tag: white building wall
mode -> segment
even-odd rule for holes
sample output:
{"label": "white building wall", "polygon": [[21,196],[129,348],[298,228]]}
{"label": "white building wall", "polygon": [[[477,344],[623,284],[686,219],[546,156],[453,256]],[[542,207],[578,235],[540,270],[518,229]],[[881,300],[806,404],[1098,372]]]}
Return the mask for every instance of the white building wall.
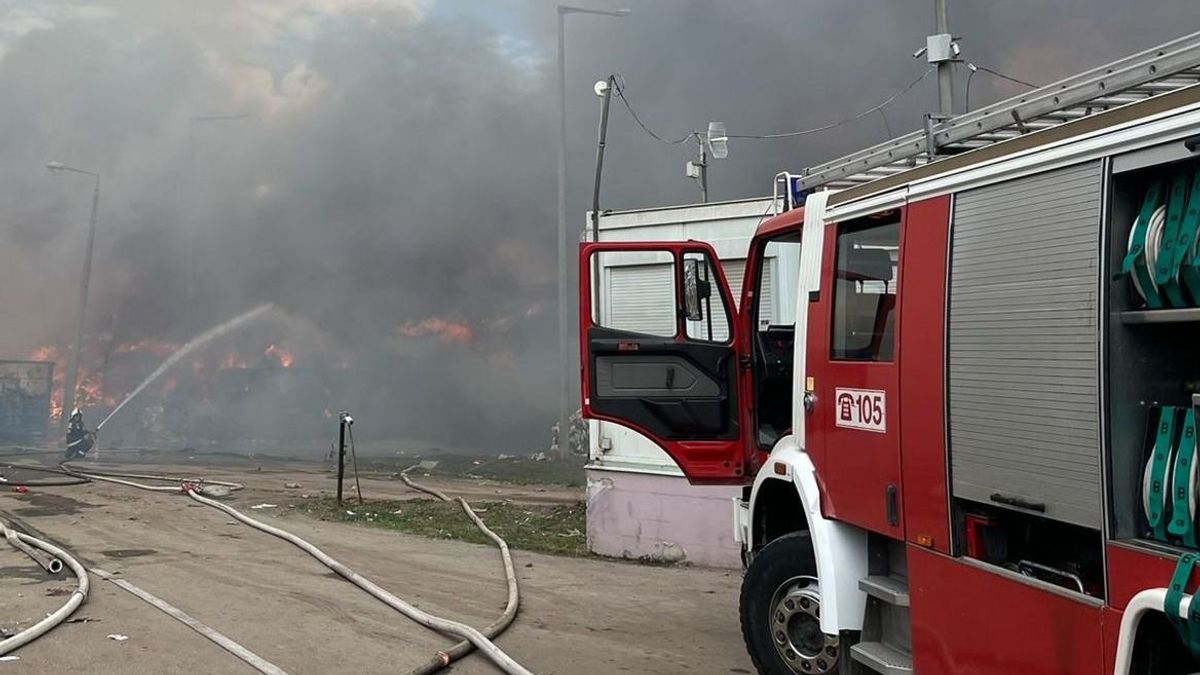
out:
{"label": "white building wall", "polygon": [[[735,567],[740,565],[739,548],[732,536],[731,500],[740,494],[740,488],[690,486],[670,457],[651,440],[618,424],[591,421],[588,475],[588,544],[593,553],[623,557],[690,562],[703,565]],[[599,229],[601,242],[700,240],[712,245],[721,261],[735,298],[739,299],[750,242],[758,226],[774,213],[771,198],[753,200],[611,213],[600,217]],[[766,292],[776,317],[783,308],[794,307],[798,260],[768,259],[770,286]],[[626,256],[619,260],[640,263],[636,269],[625,270],[623,280],[642,279],[653,285],[653,259],[641,260]],[[613,268],[601,260],[600,276],[604,298],[609,296]],[[645,297],[673,305],[671,294],[650,292]]]}

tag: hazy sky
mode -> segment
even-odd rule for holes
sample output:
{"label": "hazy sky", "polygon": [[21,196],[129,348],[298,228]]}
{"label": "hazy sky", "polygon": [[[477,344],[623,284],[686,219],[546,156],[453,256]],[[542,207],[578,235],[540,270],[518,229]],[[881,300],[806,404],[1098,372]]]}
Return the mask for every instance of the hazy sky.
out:
{"label": "hazy sky", "polygon": [[[387,409],[396,435],[455,438],[479,446],[540,444],[555,413],[554,254],[556,109],[554,3],[535,0],[113,0],[92,2],[0,0],[0,309],[7,318],[0,334],[0,357],[22,357],[39,344],[69,344],[90,188],[84,176],[51,177],[42,167],[51,158],[102,173],[103,192],[88,333],[127,342],[149,336],[178,342],[261,301],[277,302],[298,319],[299,364],[337,351],[372,374],[351,403]],[[634,10],[628,18],[568,16],[569,218],[581,227],[588,207],[598,105],[591,83],[614,72],[624,76],[629,98],[648,125],[671,137],[723,120],[731,133],[779,132],[834,122],[885,99],[928,67],[910,56],[932,28],[932,3],[924,0],[631,0],[588,5]],[[1105,0],[951,2],[951,22],[969,60],[1040,84],[1200,28],[1200,5],[1184,0],[1134,3]],[[694,147],[669,147],[646,137],[614,103],[602,203],[612,209],[695,201],[699,192],[682,170]],[[886,137],[884,116],[872,116],[835,132],[788,141],[737,141],[709,176],[714,200],[765,195],[775,172],[817,163]],[[896,134],[911,130],[935,103],[934,78],[929,78],[886,110],[886,122]],[[972,86],[973,106],[1016,93],[1019,87],[980,74]],[[239,121],[192,123],[196,115],[249,114]],[[186,269],[195,268],[196,289],[189,295]]]}

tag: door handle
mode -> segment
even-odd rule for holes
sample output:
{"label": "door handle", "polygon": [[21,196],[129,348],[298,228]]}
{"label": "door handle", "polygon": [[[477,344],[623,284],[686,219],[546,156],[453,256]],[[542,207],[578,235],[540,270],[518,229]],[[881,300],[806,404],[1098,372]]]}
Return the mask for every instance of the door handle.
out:
{"label": "door handle", "polygon": [[666,371],[666,378],[665,387],[668,389],[673,389],[673,386],[675,378],[675,367],[669,366]]}
{"label": "door handle", "polygon": [[816,399],[814,392],[810,391],[806,391],[802,400],[806,412],[812,412],[815,407]]}
{"label": "door handle", "polygon": [[1045,503],[1032,501],[1019,497],[1006,495],[999,493],[990,494],[989,500],[993,502],[1041,513],[1045,513],[1047,508]]}

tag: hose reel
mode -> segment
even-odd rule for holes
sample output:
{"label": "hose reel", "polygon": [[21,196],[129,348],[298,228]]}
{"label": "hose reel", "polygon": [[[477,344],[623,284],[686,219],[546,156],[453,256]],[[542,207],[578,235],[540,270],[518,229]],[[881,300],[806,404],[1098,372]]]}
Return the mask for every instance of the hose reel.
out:
{"label": "hose reel", "polygon": [[1200,307],[1200,239],[1197,235],[1200,228],[1200,171],[1193,175],[1179,174],[1167,181],[1154,181],[1148,188],[1128,238],[1127,252],[1118,276],[1130,276],[1135,291],[1149,309]]}
{"label": "hose reel", "polygon": [[1200,462],[1197,457],[1196,430],[1196,409],[1192,407],[1161,406],[1154,436],[1154,443],[1143,473],[1142,490],[1143,511],[1154,538],[1165,542],[1175,540],[1190,548],[1198,547],[1196,528],[1198,493],[1200,489]]}

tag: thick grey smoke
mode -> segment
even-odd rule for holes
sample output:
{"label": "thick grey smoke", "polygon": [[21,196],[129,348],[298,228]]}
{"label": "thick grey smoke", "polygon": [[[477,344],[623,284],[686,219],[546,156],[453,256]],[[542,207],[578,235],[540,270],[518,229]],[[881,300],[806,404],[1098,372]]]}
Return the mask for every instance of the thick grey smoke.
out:
{"label": "thick grey smoke", "polygon": [[[463,0],[172,2],[125,0],[96,3],[42,1],[0,4],[0,243],[0,358],[22,358],[41,345],[69,345],[90,186],[82,176],[50,177],[41,166],[52,158],[103,173],[103,197],[89,325],[92,340],[111,345],[152,339],[178,343],[260,302],[275,302],[289,318],[266,323],[225,345],[251,361],[272,343],[284,344],[313,375],[303,412],[272,410],[282,399],[263,396],[250,417],[265,425],[323,424],[325,408],[351,407],[373,435],[500,450],[541,448],[556,410],[557,347],[554,310],[555,3],[536,0],[480,3]],[[568,17],[569,202],[571,223],[582,225],[588,204],[598,105],[590,83],[615,71],[625,76],[628,96],[648,124],[670,136],[724,120],[733,133],[775,132],[824,124],[873,105],[926,68],[908,56],[930,31],[932,12],[925,2],[747,0],[630,0],[630,18]],[[952,22],[970,59],[1024,79],[1044,83],[1200,26],[1200,10],[1186,0],[1159,1],[1152,12],[1118,1],[1053,3],[952,2]],[[792,141],[740,141],[710,175],[714,199],[761,196],[775,171],[806,166],[914,127],[934,99],[932,77],[884,112],[834,132]],[[692,149],[653,142],[614,104],[603,205],[617,209],[692,201],[699,195],[681,170]],[[1017,92],[1013,85],[977,75],[972,87],[973,106]],[[205,122],[193,117],[248,112],[247,119]],[[131,367],[134,379],[154,368],[151,360]]]}

